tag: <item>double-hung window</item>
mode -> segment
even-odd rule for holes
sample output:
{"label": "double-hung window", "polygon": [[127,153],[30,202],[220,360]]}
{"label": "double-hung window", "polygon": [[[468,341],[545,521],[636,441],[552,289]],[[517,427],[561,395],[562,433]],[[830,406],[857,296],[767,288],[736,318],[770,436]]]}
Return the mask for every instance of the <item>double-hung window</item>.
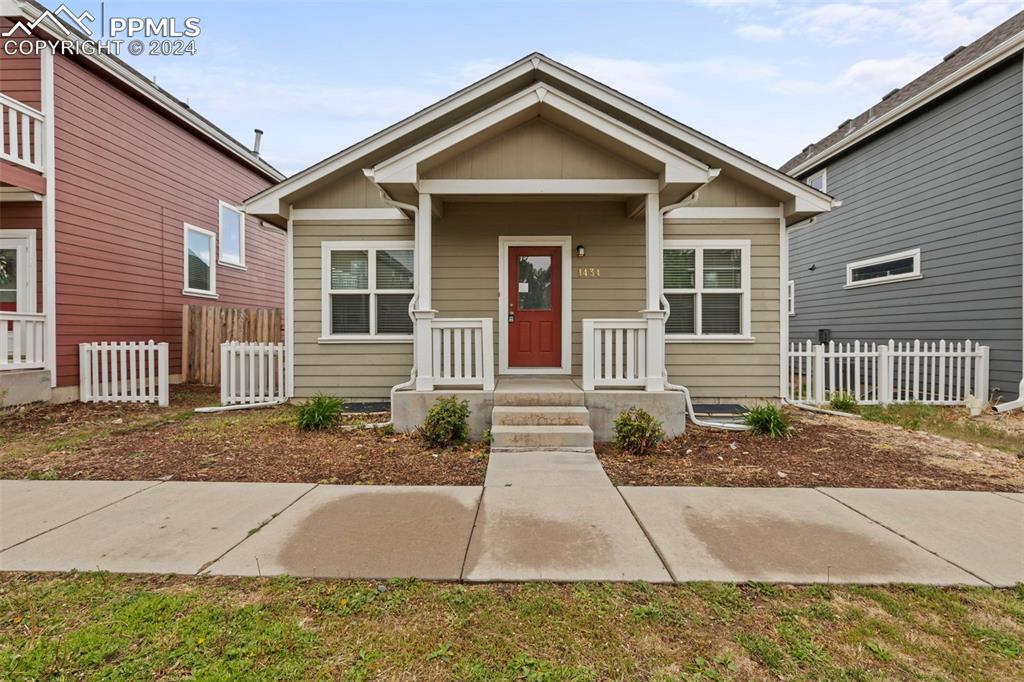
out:
{"label": "double-hung window", "polygon": [[324,242],[322,246],[322,283],[323,295],[322,338],[327,341],[365,338],[369,340],[410,340],[413,332],[413,323],[407,311],[414,292],[414,269],[413,246],[411,242]]}
{"label": "double-hung window", "polygon": [[239,209],[220,200],[219,205],[219,216],[220,250],[219,261],[224,264],[241,268],[245,268],[245,222],[244,215]]}
{"label": "double-hung window", "polygon": [[213,232],[185,223],[184,228],[184,294],[211,297],[216,297],[216,269],[215,265],[216,243],[216,236]]}
{"label": "double-hung window", "polygon": [[708,241],[687,241],[667,240],[664,245],[663,258],[663,273],[664,295],[669,304],[670,313],[666,326],[668,340],[750,340],[750,242],[746,240]]}

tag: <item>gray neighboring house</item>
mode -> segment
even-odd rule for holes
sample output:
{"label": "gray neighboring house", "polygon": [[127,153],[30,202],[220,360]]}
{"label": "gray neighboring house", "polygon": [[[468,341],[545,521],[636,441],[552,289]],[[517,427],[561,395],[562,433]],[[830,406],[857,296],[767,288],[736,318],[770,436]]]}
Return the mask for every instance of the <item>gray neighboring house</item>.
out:
{"label": "gray neighboring house", "polygon": [[968,46],[952,51],[941,63],[814,144],[783,165],[780,169],[835,197],[843,206],[794,228],[790,235],[790,338],[794,341],[819,338],[819,330],[828,330],[832,340],[975,340],[991,347],[990,384],[1004,402],[1024,399],[1022,368],[1024,324],[1024,196],[1022,192],[1022,47],[1024,43],[1024,13],[1020,13]]}

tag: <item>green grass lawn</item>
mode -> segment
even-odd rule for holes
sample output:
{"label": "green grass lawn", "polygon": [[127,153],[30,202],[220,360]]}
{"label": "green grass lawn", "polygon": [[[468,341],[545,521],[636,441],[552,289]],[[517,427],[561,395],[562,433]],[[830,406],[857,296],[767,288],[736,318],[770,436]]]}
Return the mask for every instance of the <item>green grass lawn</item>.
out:
{"label": "green grass lawn", "polygon": [[865,419],[898,426],[912,430],[920,430],[967,442],[979,444],[1017,454],[1024,454],[1024,434],[1003,430],[983,421],[969,419],[965,409],[925,405],[918,403],[908,403],[885,406],[860,406],[857,411]]}
{"label": "green grass lawn", "polygon": [[109,574],[0,575],[0,679],[300,678],[369,679],[552,680],[638,679],[657,680],[788,679],[1024,679],[1024,587],[1012,590],[911,587],[778,587],[763,585],[528,584],[467,586],[442,583],[114,576]]}

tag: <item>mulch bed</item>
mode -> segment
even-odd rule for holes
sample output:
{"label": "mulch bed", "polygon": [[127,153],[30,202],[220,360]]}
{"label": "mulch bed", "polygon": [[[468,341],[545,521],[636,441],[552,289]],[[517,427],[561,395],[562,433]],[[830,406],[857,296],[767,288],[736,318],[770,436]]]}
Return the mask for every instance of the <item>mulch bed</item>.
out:
{"label": "mulch bed", "polygon": [[813,487],[817,486],[1015,491],[1024,490],[1024,463],[1014,455],[882,425],[816,415],[796,417],[797,431],[789,438],[771,439],[746,433],[688,426],[685,435],[659,445],[656,452],[645,457],[620,454],[609,444],[597,445],[598,455],[611,480],[618,485],[704,485],[746,487]]}
{"label": "mulch bed", "polygon": [[[487,449],[480,445],[448,450],[428,447],[417,436],[402,434],[388,435],[365,429],[350,431],[334,428],[318,432],[301,432],[293,425],[291,407],[197,415],[184,419],[171,419],[134,427],[129,424],[74,445],[29,455],[4,458],[0,447],[0,478],[34,477],[72,479],[127,480],[246,481],[410,485],[482,485],[487,467]],[[348,416],[350,422],[386,421],[388,414]],[[92,413],[94,422],[105,418],[118,422],[117,411],[102,416]]]}

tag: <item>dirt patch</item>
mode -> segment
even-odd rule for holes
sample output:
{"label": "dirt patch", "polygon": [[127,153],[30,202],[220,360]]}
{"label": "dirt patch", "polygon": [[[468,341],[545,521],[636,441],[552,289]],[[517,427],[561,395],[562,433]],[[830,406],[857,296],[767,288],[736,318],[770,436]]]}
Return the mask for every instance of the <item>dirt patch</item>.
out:
{"label": "dirt patch", "polygon": [[[51,426],[39,419],[23,419],[20,433],[0,441],[0,477],[123,480],[246,481],[410,485],[479,485],[483,483],[488,453],[482,445],[449,450],[430,448],[414,435],[386,435],[373,430],[344,431],[340,427],[318,432],[301,432],[294,425],[292,407],[207,414],[196,414],[178,403],[176,412],[165,412],[130,421],[105,407],[87,406],[67,408],[68,418]],[[387,420],[387,414],[348,416],[348,422]]]}
{"label": "dirt patch", "polygon": [[598,444],[598,456],[613,482],[618,485],[698,485],[776,487],[807,487],[820,486],[1015,491],[1024,490],[1024,461],[1013,454],[921,432],[908,431],[886,424],[821,415],[793,414],[797,430],[790,438],[770,439],[743,432],[731,432],[689,426],[683,436],[661,444],[653,455],[642,457],[620,454],[609,444]]}

